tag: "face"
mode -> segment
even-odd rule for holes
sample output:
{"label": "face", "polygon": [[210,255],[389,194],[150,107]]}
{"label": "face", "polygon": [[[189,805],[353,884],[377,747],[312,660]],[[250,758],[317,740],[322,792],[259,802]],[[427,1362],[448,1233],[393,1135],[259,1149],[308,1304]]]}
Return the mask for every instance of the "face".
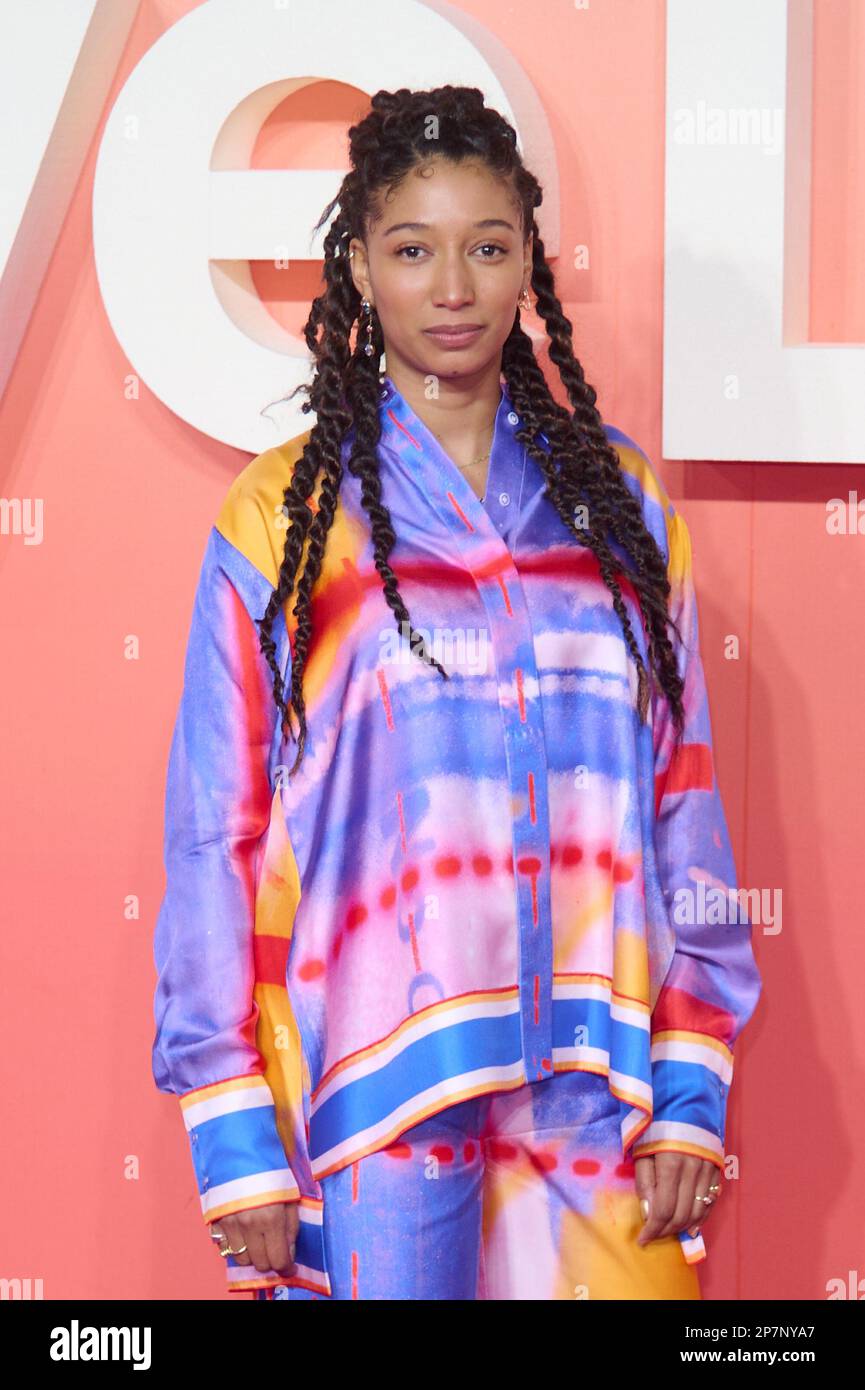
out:
{"label": "face", "polygon": [[472,378],[500,363],[502,346],[512,330],[518,299],[531,280],[531,238],[523,244],[519,206],[509,188],[478,162],[454,164],[437,157],[407,175],[397,192],[381,195],[381,215],[369,230],[366,244],[355,237],[350,243],[355,287],[373,304],[382,325],[389,374],[394,367],[446,379]]}

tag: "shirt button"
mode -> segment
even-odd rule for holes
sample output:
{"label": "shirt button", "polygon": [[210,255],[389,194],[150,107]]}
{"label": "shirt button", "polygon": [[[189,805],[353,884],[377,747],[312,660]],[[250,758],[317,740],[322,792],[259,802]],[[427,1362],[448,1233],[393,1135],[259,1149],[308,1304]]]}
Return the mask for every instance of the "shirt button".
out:
{"label": "shirt button", "polygon": [[511,411],[508,415],[507,419],[511,425],[515,425],[519,423],[519,416],[515,412]]}
{"label": "shirt button", "polygon": [[499,496],[498,500],[503,507],[509,505],[510,499],[509,494],[502,492]]}

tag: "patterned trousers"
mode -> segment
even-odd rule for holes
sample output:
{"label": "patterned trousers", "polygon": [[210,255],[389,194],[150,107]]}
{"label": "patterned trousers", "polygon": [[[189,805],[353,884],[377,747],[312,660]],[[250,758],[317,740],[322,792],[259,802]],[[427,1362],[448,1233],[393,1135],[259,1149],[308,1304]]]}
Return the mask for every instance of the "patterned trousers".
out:
{"label": "patterned trousers", "polygon": [[[423,1300],[701,1299],[699,1279],[676,1234],[640,1247],[635,1242],[642,1225],[632,1160],[622,1160],[619,1102],[610,1094],[606,1078],[585,1072],[561,1072],[547,1081],[458,1103],[406,1131],[394,1144],[322,1179],[324,1244],[334,1299]],[[316,1299],[325,1295],[285,1285],[254,1292],[259,1299]]]}

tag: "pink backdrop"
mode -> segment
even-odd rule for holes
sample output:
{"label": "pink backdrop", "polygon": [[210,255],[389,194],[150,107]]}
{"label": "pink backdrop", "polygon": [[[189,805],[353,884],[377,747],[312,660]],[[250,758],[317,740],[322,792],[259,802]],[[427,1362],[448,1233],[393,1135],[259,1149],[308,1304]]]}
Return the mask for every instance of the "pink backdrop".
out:
{"label": "pink backdrop", "polygon": [[[3,1022],[2,1277],[43,1278],[45,1297],[229,1297],[202,1220],[179,1106],[155,1090],[150,1073],[153,926],[162,891],[162,802],[166,761],[196,576],[210,525],[232,478],[250,456],[198,435],[142,387],[139,401],[124,395],[129,365],[112,334],[99,297],[91,246],[91,194],[99,125],[1,409],[3,496],[45,498],[45,538],[37,548],[5,536],[0,551],[5,656]],[[861,1146],[865,1020],[860,1005],[865,946],[858,916],[865,886],[859,845],[863,756],[861,596],[865,579],[862,539],[826,536],[825,500],[863,486],[856,466],[664,462],[660,456],[662,337],[665,11],[663,0],[600,0],[576,18],[572,0],[546,0],[543,47],[531,6],[464,0],[462,4],[510,46],[545,97],[562,173],[562,250],[556,274],[580,355],[606,417],[638,440],[656,464],[690,525],[720,776],[742,886],[783,890],[783,932],[754,936],[765,994],[739,1046],[726,1140],[742,1172],[705,1229],[709,1258],[700,1268],[706,1298],[825,1298],[827,1280],[864,1272],[863,1203],[853,1157]],[[817,5],[813,309],[814,338],[865,339],[862,150],[852,135],[865,124],[854,54],[861,4]],[[342,164],[344,125],[364,108],[364,95],[325,85],[283,110],[283,117],[310,121],[305,162]],[[131,69],[160,34],[193,6],[188,0],[143,0],[105,112]],[[289,281],[262,264],[256,281],[282,321],[298,326],[316,281],[307,269]],[[255,162],[280,164],[285,122],[272,117]],[[591,247],[592,271],[572,269],[570,249],[583,241]],[[741,660],[724,660],[727,634],[740,637]],[[129,634],[140,640],[140,660],[123,656]],[[124,912],[130,894],[140,900],[137,920]]]}

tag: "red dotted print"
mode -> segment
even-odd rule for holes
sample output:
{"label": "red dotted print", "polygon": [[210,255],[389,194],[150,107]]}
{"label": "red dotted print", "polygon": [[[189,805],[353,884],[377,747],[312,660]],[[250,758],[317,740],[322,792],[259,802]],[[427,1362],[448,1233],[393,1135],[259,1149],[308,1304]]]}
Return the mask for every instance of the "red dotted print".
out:
{"label": "red dotted print", "polygon": [[412,1158],[412,1149],[410,1144],[406,1142],[397,1142],[385,1149],[384,1152],[388,1157],[404,1160]]}
{"label": "red dotted print", "polygon": [[506,585],[502,576],[498,574],[497,579],[503,594],[507,615],[510,617],[514,616],[513,610]]}
{"label": "red dotted print", "polygon": [[382,700],[385,709],[386,725],[389,731],[393,731],[395,727],[389,695],[383,671],[379,668],[376,672]]}
{"label": "red dotted print", "polygon": [[[531,880],[533,925],[539,925],[538,879],[546,864],[535,854],[522,855],[515,861],[512,850],[503,853],[498,865],[487,853],[479,851],[467,857],[458,853],[445,853],[421,864],[407,865],[397,881],[386,884],[375,898],[370,899],[373,909],[388,912],[394,908],[399,892],[410,894],[427,878],[433,876],[440,881],[453,882],[469,872],[479,878],[487,878],[500,868],[512,876],[517,872]],[[610,874],[615,883],[639,882],[641,894],[645,897],[645,885],[639,871],[639,857],[629,860],[614,860],[612,851],[608,848],[596,852],[593,858],[598,868]],[[550,866],[560,865],[562,869],[574,869],[585,860],[585,847],[571,841],[558,846],[550,844]],[[371,907],[363,901],[354,901],[346,910],[344,928],[347,933],[352,933],[369,920]],[[533,823],[537,821],[536,784],[534,773],[527,773],[528,812]],[[307,962],[300,970],[300,979],[311,979],[324,972],[324,962]],[[342,942],[338,937],[332,946],[330,960],[337,959]],[[256,961],[256,978],[271,978]],[[417,956],[417,945],[412,941],[412,950]],[[401,839],[405,849],[405,837],[401,828]]]}
{"label": "red dotted print", "polygon": [[531,875],[539,873],[541,868],[541,860],[535,856],[521,856],[517,863],[518,870],[522,873]]}
{"label": "red dotted print", "polygon": [[402,792],[397,791],[397,802],[400,830],[400,843],[403,854],[406,854],[406,842],[405,823]]}
{"label": "red dotted print", "polygon": [[558,1160],[555,1155],[547,1151],[538,1151],[530,1153],[530,1161],[533,1167],[538,1171],[542,1173],[548,1173],[556,1170],[558,1166]]}
{"label": "red dotted print", "polygon": [[521,668],[517,668],[516,675],[518,698],[518,704],[521,723],[526,723],[526,713],[523,683],[523,673]]}
{"label": "red dotted print", "polygon": [[532,899],[532,918],[534,927],[538,926],[539,918],[537,888],[537,879],[541,869],[541,861],[535,856],[521,856],[517,863],[519,872],[529,875],[531,879]]}
{"label": "red dotted print", "polygon": [[348,931],[353,931],[368,918],[368,911],[365,905],[361,904],[355,904],[347,912],[345,925]]}
{"label": "red dotted print", "polygon": [[429,1151],[430,1155],[436,1158],[440,1163],[447,1164],[453,1164],[455,1155],[453,1149],[450,1145],[442,1144],[433,1145]]}
{"label": "red dotted print", "polygon": [[449,490],[446,495],[468,530],[473,533],[475,529],[470,521],[466,516],[458,501]]}
{"label": "red dotted print", "polygon": [[417,973],[421,972],[422,968],[416,932],[414,912],[409,912],[408,916],[409,926],[409,931],[411,943],[414,966]]}
{"label": "red dotted print", "polygon": [[418,450],[421,446],[419,442],[398,418],[390,407],[388,408],[387,415],[395,425]]}
{"label": "red dotted print", "polygon": [[298,974],[301,980],[310,981],[321,977],[325,972],[325,967],[324,962],[316,958],[309,958],[300,966]]}
{"label": "red dotted print", "polygon": [[461,860],[456,856],[452,855],[443,857],[436,861],[434,865],[434,871],[437,876],[441,878],[452,878],[458,876],[461,870]]}
{"label": "red dotted print", "polygon": [[575,1160],[572,1164],[572,1172],[578,1176],[595,1176],[600,1170],[600,1162],[593,1160],[584,1158]]}

